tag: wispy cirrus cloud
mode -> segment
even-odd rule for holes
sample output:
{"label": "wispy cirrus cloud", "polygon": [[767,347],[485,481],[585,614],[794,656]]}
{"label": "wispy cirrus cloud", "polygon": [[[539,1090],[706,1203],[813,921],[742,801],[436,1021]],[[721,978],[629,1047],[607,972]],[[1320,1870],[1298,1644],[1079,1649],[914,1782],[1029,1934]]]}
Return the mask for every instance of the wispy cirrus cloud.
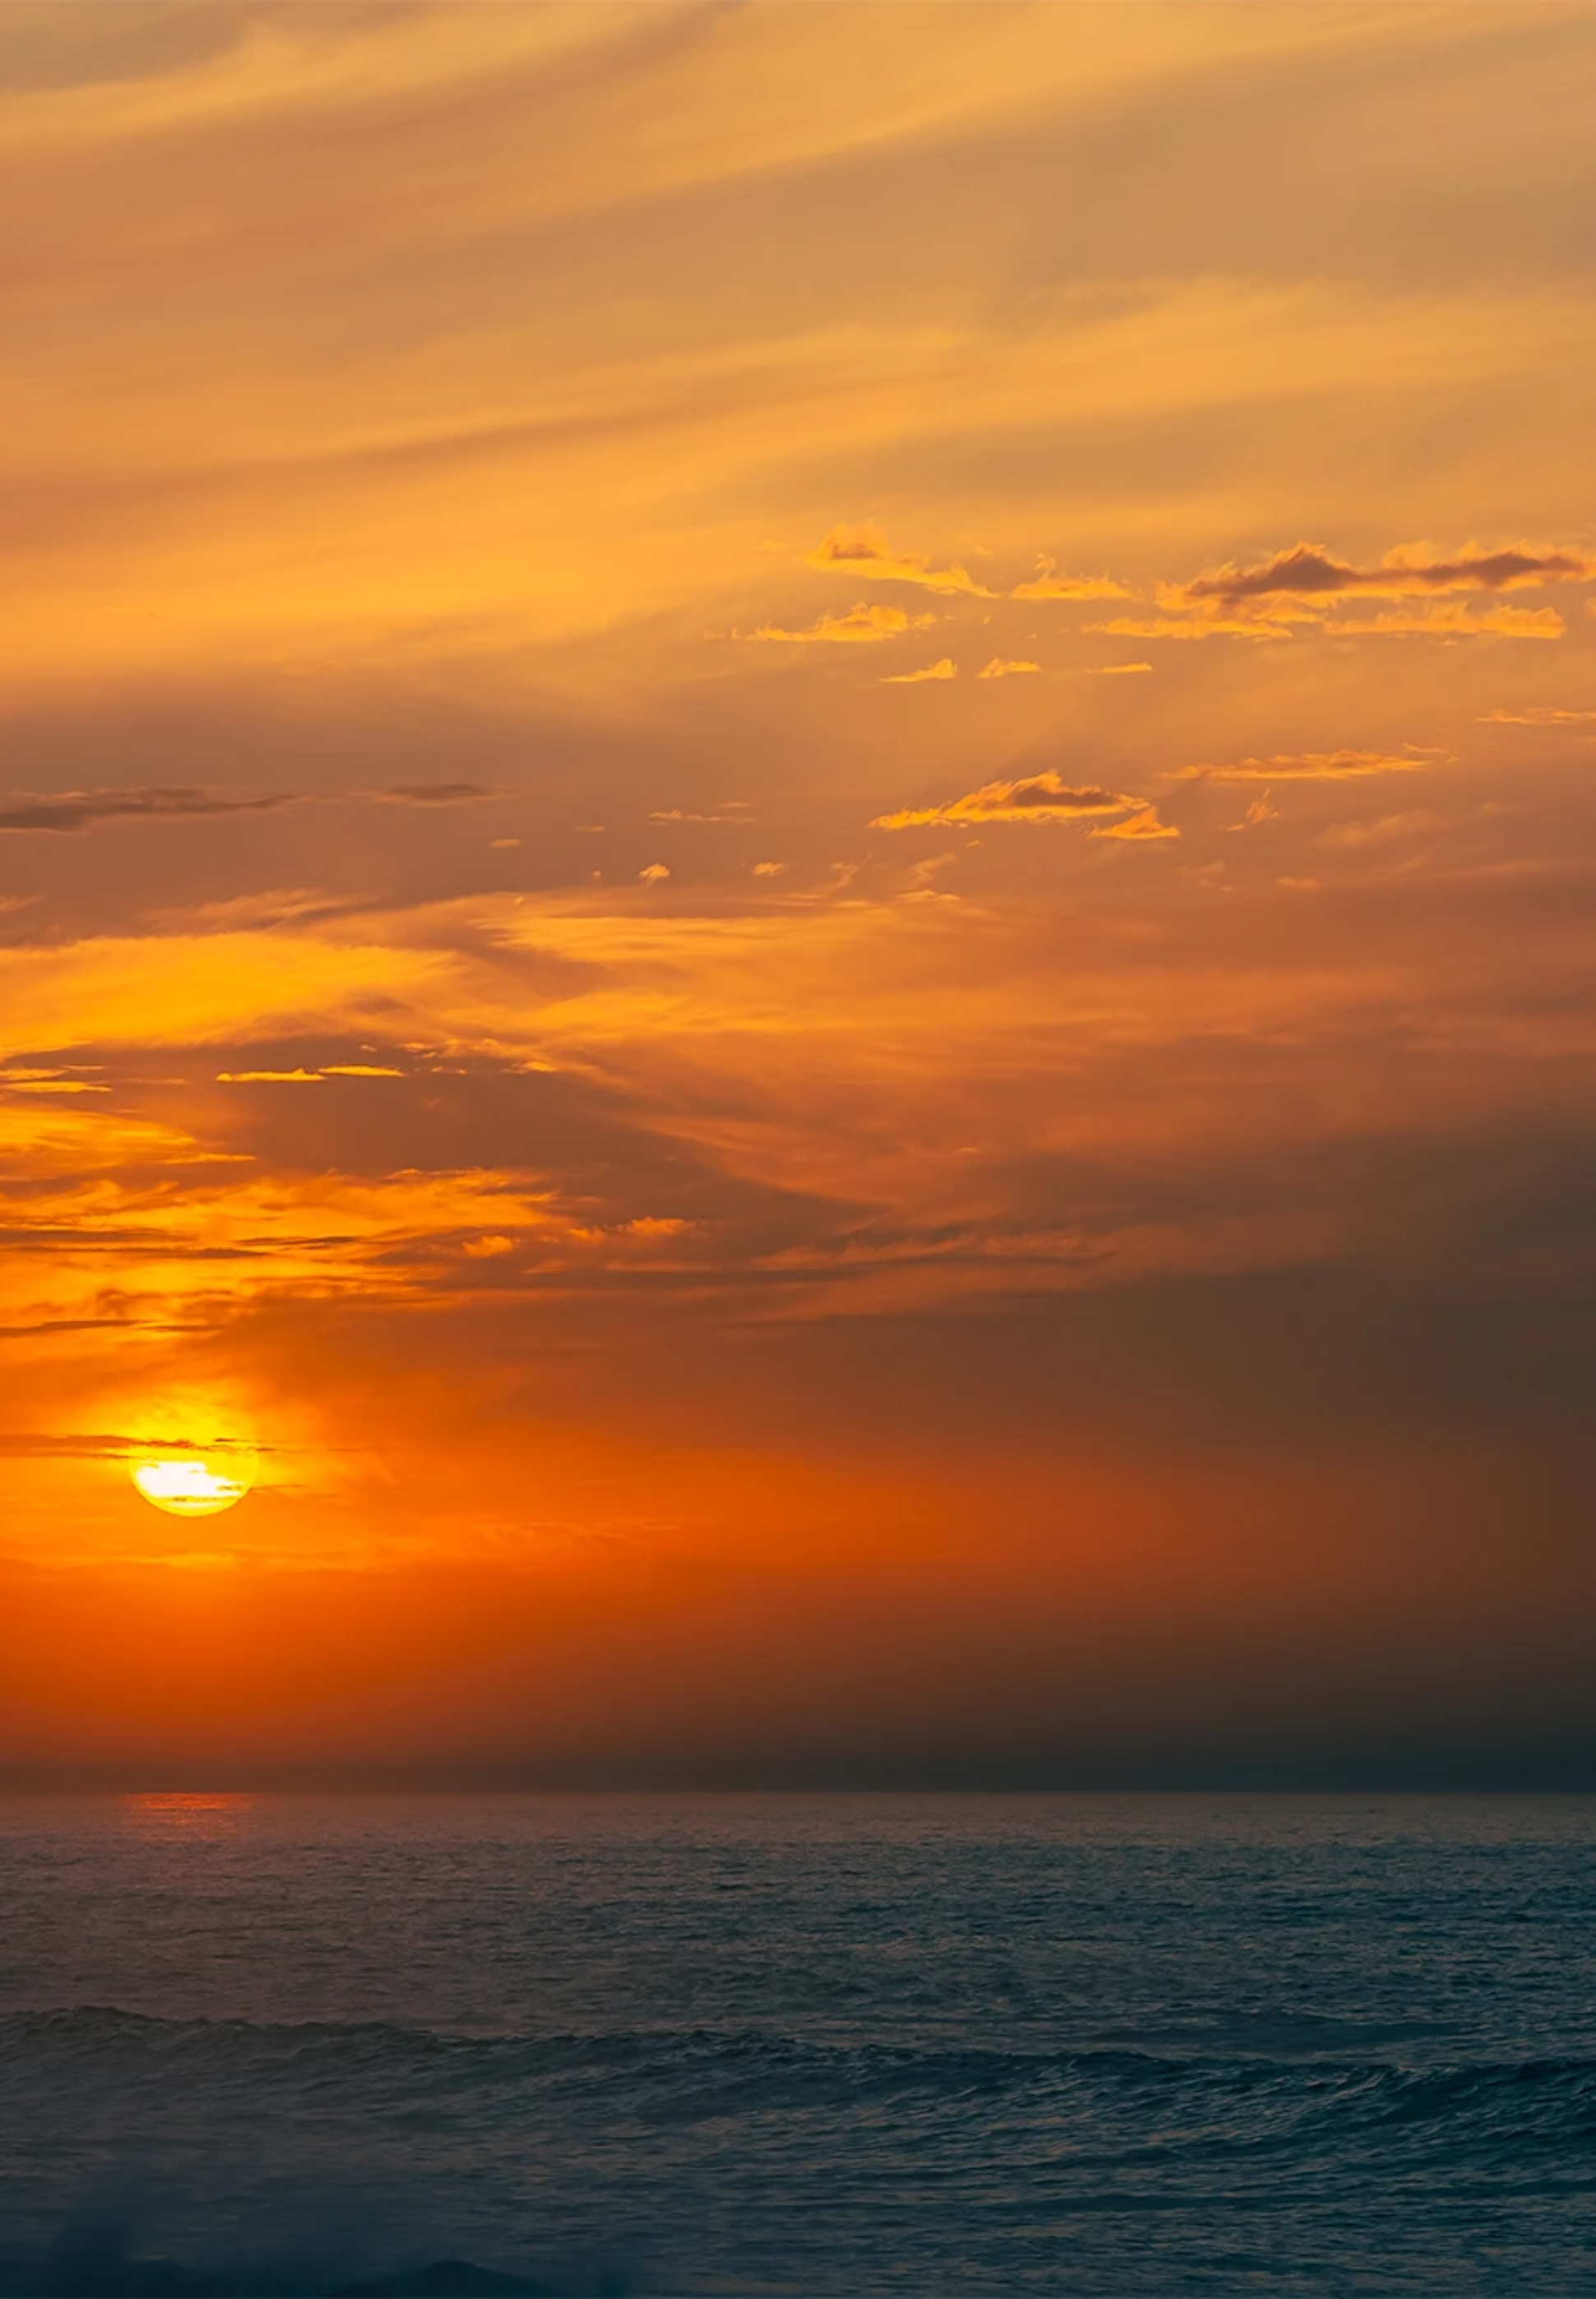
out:
{"label": "wispy cirrus cloud", "polygon": [[931,627],[937,618],[930,613],[913,617],[900,608],[861,602],[843,614],[825,613],[806,628],[792,629],[766,624],[746,635],[752,642],[803,644],[823,643],[878,643],[898,637],[909,630]]}
{"label": "wispy cirrus cloud", "polygon": [[1331,627],[1336,633],[1353,635],[1436,637],[1445,641],[1473,636],[1551,641],[1565,636],[1567,627],[1561,615],[1553,608],[1526,609],[1497,604],[1476,612],[1460,604],[1422,610],[1402,609],[1387,610],[1373,617],[1340,618]]}
{"label": "wispy cirrus cloud", "polygon": [[1526,706],[1516,710],[1502,708],[1483,714],[1476,723],[1532,726],[1557,726],[1596,725],[1596,709],[1575,709],[1554,706]]}
{"label": "wispy cirrus cloud", "polygon": [[932,663],[906,672],[893,675],[884,677],[881,683],[906,684],[950,680],[957,676],[956,665],[951,657],[944,657]]}
{"label": "wispy cirrus cloud", "polygon": [[1035,776],[990,783],[952,801],[923,809],[907,809],[873,818],[871,827],[893,830],[950,823],[1038,823],[1069,821],[1129,812],[1145,808],[1145,801],[1112,792],[1100,785],[1067,786],[1056,771],[1049,770]]}
{"label": "wispy cirrus cloud", "polygon": [[831,529],[815,551],[805,555],[804,564],[821,572],[846,571],[858,576],[921,586],[943,594],[988,598],[996,595],[956,562],[943,568],[932,567],[926,555],[893,550],[881,527],[872,524],[856,527],[839,525]]}
{"label": "wispy cirrus cloud", "polygon": [[1026,601],[1076,600],[1121,598],[1129,595],[1125,586],[1107,576],[1059,576],[1054,560],[1045,554],[1038,554],[1038,573],[1035,577],[1013,587],[1008,595],[1013,599]]}
{"label": "wispy cirrus cloud", "polygon": [[1353,852],[1385,845],[1445,826],[1445,818],[1433,809],[1417,809],[1369,819],[1334,823],[1317,834],[1311,842],[1316,849],[1327,852]]}
{"label": "wispy cirrus cloud", "polygon": [[977,675],[979,679],[987,681],[1001,679],[1012,676],[1039,673],[1041,667],[1038,663],[1026,660],[1007,660],[994,656]]}

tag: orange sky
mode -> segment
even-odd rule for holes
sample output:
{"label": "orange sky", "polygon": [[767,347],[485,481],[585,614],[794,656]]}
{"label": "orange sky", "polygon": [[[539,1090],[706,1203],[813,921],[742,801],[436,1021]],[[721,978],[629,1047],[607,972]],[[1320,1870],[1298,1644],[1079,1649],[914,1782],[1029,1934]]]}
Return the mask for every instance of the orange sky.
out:
{"label": "orange sky", "polygon": [[[0,1678],[0,1772],[133,1777],[1030,1778],[1577,1771],[1588,1759],[1596,1015],[1596,16],[1562,4],[1227,4],[286,5],[128,0],[113,8],[12,4],[0,25],[7,228],[0,654],[0,1589],[21,1658]],[[227,1437],[259,1454],[255,1490],[213,1518],[162,1515],[129,1481],[140,1453]]]}

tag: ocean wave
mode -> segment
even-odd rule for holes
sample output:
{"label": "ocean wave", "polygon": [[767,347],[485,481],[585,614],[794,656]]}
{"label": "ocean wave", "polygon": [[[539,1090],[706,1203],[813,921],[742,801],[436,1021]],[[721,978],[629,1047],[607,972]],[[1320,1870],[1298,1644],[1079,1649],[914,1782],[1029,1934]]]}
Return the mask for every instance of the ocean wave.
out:
{"label": "ocean wave", "polygon": [[467,2260],[443,2259],[351,2281],[298,2274],[245,2262],[235,2267],[188,2267],[172,2258],[141,2256],[128,2246],[120,2226],[98,2221],[90,2231],[70,2226],[57,2243],[35,2259],[0,2263],[0,2299],[627,2299],[624,2281],[546,2281],[484,2268]]}
{"label": "ocean wave", "polygon": [[[0,2299],[509,2299],[518,2295],[771,2290],[787,2258],[830,2271],[788,2283],[789,2292],[900,2290],[915,2245],[939,2260],[929,2290],[1151,2290],[1194,2228],[1258,2228],[1259,2239],[1219,2253],[1268,2288],[1319,2289],[1307,2269],[1292,2282],[1258,2248],[1265,2226],[1287,2223],[1333,2260],[1365,2256],[1377,2289],[1384,2251],[1369,2215],[1463,2260],[1483,2208],[1533,2210],[1539,2240],[1578,2247],[1596,2129],[1596,2054],[1403,2059],[1449,2039],[1416,2023],[1286,2023],[1275,2038],[1256,2020],[1129,2027],[1079,2043],[914,2038],[880,2041],[731,2024],[481,2034],[375,2021],[253,2021],[79,2004],[0,2015],[0,2160],[42,2178],[0,2238]],[[1077,2255],[1087,2227],[1107,2280],[1050,2281],[1062,2244]],[[65,2211],[107,2176],[135,2199],[128,2209]],[[889,2247],[881,2273],[848,2277],[877,2243]],[[756,2262],[746,2283],[726,2270],[745,2244]]]}
{"label": "ocean wave", "polygon": [[1081,2046],[839,2041],[752,2028],[666,2027],[534,2034],[455,2032],[379,2021],[260,2022],[241,2018],[168,2017],[113,2006],[85,2004],[0,2014],[0,2097],[49,2077],[144,2073],[163,2083],[210,2074],[364,2087],[429,2087],[440,2093],[562,2086],[626,2087],[640,2110],[655,2096],[681,2113],[715,2114],[758,2104],[798,2107],[816,2099],[915,2093],[947,2100],[1066,2087],[1143,2098],[1196,2087],[1233,2096],[1291,2096],[1311,2106],[1340,2105],[1376,2121],[1413,2121],[1481,2111],[1512,2112],[1526,2128],[1546,2112],[1565,2138],[1596,2130],[1596,2055],[1406,2062],[1395,2052],[1417,2029],[1398,2025],[1357,2031],[1364,2042],[1385,2041],[1392,2053],[1311,2050],[1299,2022],[1286,2049],[1268,2050],[1255,2035],[1238,2051],[1221,2028],[1209,2041],[1201,2031],[1121,2031]]}

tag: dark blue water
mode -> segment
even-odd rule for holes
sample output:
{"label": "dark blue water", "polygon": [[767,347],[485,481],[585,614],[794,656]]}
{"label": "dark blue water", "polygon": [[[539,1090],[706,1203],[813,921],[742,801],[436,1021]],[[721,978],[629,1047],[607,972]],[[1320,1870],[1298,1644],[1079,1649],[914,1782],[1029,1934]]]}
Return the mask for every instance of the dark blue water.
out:
{"label": "dark blue water", "polygon": [[1596,1799],[727,1797],[35,1800],[0,1805],[0,2292],[550,2291],[733,2294],[1596,2293]]}

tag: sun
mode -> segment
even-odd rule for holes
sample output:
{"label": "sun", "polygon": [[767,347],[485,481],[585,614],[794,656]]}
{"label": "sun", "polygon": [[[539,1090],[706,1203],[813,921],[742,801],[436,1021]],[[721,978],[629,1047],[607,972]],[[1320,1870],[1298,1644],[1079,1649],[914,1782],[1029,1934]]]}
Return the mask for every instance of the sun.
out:
{"label": "sun", "polygon": [[252,1448],[227,1441],[206,1446],[182,1444],[151,1448],[128,1463],[133,1483],[142,1496],[158,1508],[180,1517],[213,1516],[236,1505],[249,1492],[256,1476],[257,1460]]}

